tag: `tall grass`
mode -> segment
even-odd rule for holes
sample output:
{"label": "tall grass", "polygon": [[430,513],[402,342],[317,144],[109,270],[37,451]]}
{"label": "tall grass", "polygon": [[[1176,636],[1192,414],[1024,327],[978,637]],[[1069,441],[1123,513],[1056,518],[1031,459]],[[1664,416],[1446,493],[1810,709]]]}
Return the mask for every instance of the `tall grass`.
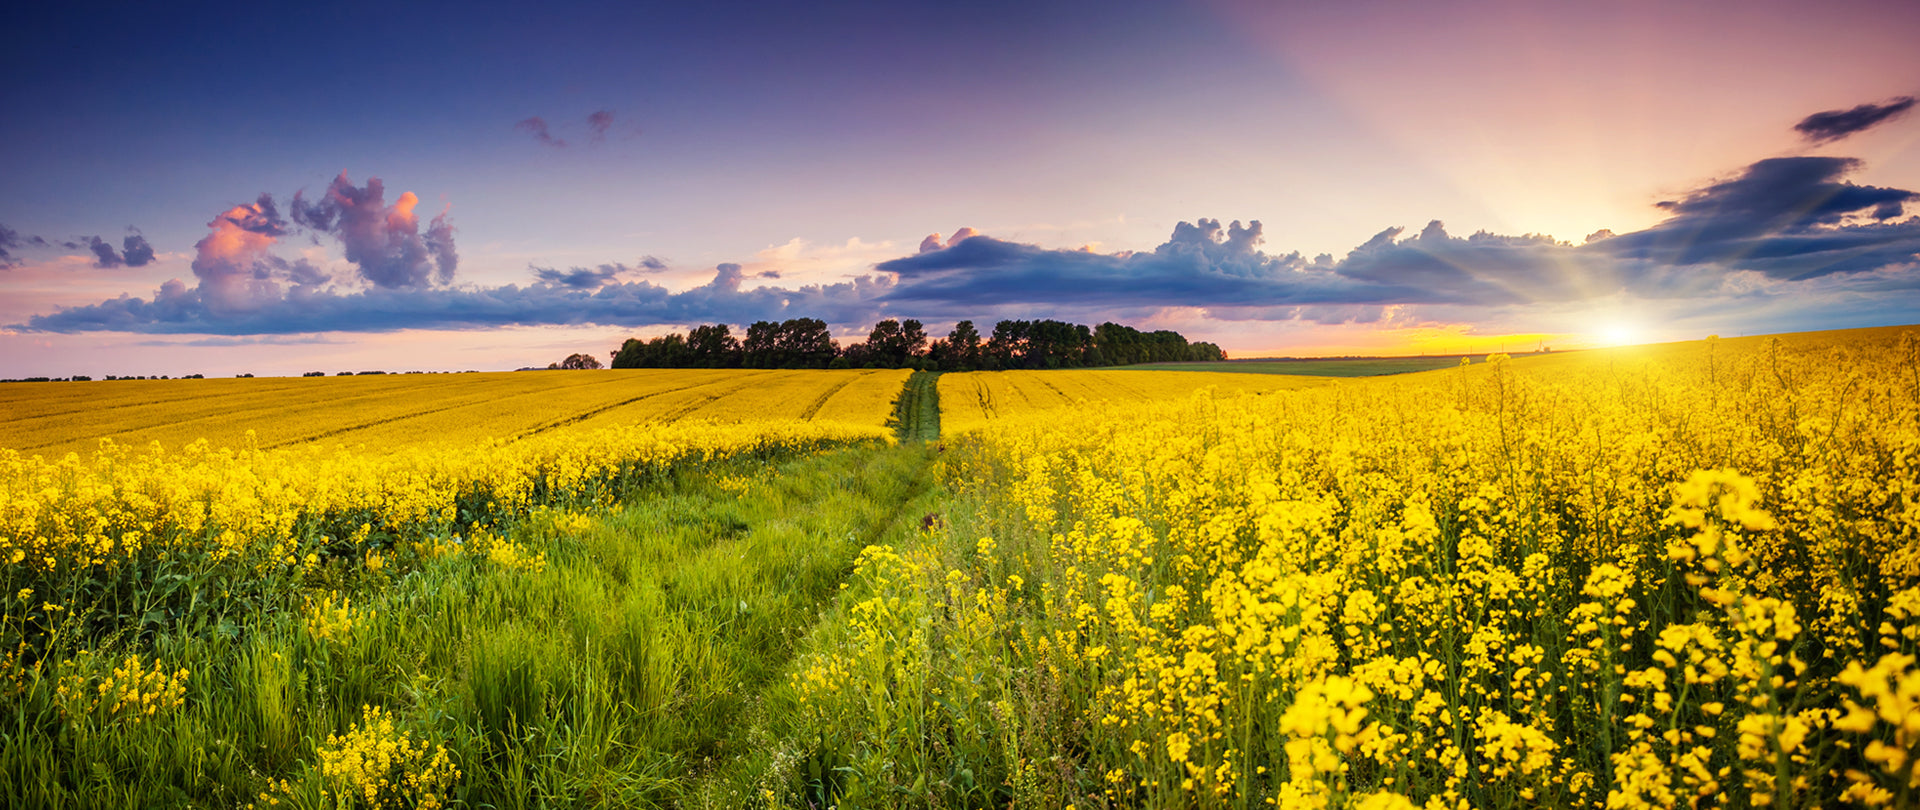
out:
{"label": "tall grass", "polygon": [[[738,460],[672,472],[611,512],[540,509],[479,552],[444,554],[405,571],[359,567],[313,578],[316,587],[266,608],[145,635],[130,632],[106,638],[52,637],[40,667],[21,667],[0,714],[0,805],[13,807],[296,806],[644,807],[674,805],[707,782],[702,777],[742,753],[760,692],[774,682],[863,546],[911,532],[931,482],[924,449],[872,446],[812,456]],[[127,695],[130,657],[147,676]]]}

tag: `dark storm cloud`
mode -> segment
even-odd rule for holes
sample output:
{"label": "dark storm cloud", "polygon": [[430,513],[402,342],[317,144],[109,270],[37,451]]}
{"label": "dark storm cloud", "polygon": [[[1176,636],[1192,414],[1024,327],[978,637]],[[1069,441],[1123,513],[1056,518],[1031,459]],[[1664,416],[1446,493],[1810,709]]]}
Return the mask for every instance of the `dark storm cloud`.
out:
{"label": "dark storm cloud", "polygon": [[1920,198],[1916,191],[1857,185],[1840,179],[1861,165],[1857,159],[1832,157],[1793,157],[1758,161],[1736,178],[1707,186],[1680,199],[1657,204],[1675,216],[1651,228],[1601,241],[1593,249],[1611,256],[1675,266],[1706,266],[1757,271],[1778,279],[1805,279],[1829,273],[1862,271],[1913,260],[1914,253],[1920,250],[1920,221],[1897,221],[1907,203]]}
{"label": "dark storm cloud", "polygon": [[549,283],[481,289],[372,289],[353,294],[297,289],[247,312],[220,312],[177,280],[166,283],[151,300],[128,296],[35,317],[18,329],[50,332],[117,331],[162,334],[264,335],[337,331],[380,332],[408,329],[468,329],[526,325],[607,325],[630,326],[719,322],[736,324],[814,316],[837,324],[870,321],[879,312],[878,300],[892,285],[885,278],[863,277],[845,283],[799,287],[741,289],[742,273],[738,265],[721,265],[710,283],[677,293],[645,281],[608,284],[592,291]]}
{"label": "dark storm cloud", "polygon": [[515,124],[515,129],[530,134],[540,143],[557,148],[565,148],[567,145],[566,141],[553,137],[546,122],[540,117],[527,117]]}
{"label": "dark storm cloud", "polygon": [[1904,95],[1885,104],[1862,104],[1848,110],[1831,110],[1809,115],[1793,128],[1808,140],[1815,143],[1824,143],[1838,140],[1867,129],[1904,114],[1916,104],[1916,98]]}

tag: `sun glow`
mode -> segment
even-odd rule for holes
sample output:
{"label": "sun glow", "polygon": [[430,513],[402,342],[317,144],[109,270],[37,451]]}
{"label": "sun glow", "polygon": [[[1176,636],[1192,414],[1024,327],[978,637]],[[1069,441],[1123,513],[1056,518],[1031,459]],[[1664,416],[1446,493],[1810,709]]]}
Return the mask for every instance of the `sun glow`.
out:
{"label": "sun glow", "polygon": [[1646,342],[1645,332],[1636,324],[1622,321],[1617,321],[1604,324],[1597,330],[1594,337],[1598,345],[1605,347],[1623,346]]}

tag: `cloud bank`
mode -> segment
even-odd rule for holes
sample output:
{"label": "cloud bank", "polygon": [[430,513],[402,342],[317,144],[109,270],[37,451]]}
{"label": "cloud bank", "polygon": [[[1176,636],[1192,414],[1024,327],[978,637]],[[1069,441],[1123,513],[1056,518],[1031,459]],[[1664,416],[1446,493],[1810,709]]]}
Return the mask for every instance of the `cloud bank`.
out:
{"label": "cloud bank", "polygon": [[1365,320],[1368,307],[1421,305],[1461,311],[1619,299],[1720,301],[1752,293],[1756,284],[1805,282],[1826,277],[1851,277],[1823,288],[1835,289],[1871,276],[1880,291],[1912,297],[1920,282],[1920,217],[1901,218],[1916,192],[1853,184],[1842,179],[1861,165],[1850,158],[1797,157],[1760,160],[1735,176],[1658,205],[1671,216],[1647,230],[1624,234],[1598,230],[1579,246],[1539,235],[1449,234],[1438,220],[1409,237],[1401,227],[1385,229],[1341,258],[1263,253],[1263,225],[1205,219],[1177,225],[1167,241],[1151,251],[1110,254],[1044,248],[980,236],[941,243],[936,235],[923,242],[920,253],[877,265],[899,279],[887,301],[940,308],[1052,304],[1103,307],[1152,305],[1202,308],[1218,318]]}
{"label": "cloud bank", "polygon": [[405,329],[476,329],[508,326],[681,324],[705,322],[744,323],[812,316],[840,324],[870,321],[880,310],[879,301],[892,284],[885,278],[867,277],[838,284],[783,288],[742,289],[743,276],[738,265],[720,265],[710,283],[678,293],[646,281],[604,283],[590,288],[548,281],[483,289],[437,288],[387,289],[378,287],[351,293],[295,287],[280,298],[242,311],[222,310],[214,300],[176,281],[167,282],[150,301],[128,296],[32,318],[26,329],[53,332],[117,331],[156,334],[265,335],[329,332],[387,332]]}
{"label": "cloud bank", "polygon": [[[1182,308],[1214,319],[1335,323],[1403,322],[1413,311],[1458,322],[1522,312],[1566,312],[1603,302],[1638,302],[1662,312],[1804,312],[1844,324],[1846,311],[1893,318],[1920,308],[1920,192],[1850,182],[1862,163],[1852,158],[1803,156],[1765,159],[1657,206],[1668,217],[1652,227],[1627,234],[1598,229],[1578,245],[1541,235],[1452,234],[1437,220],[1416,232],[1387,227],[1342,256],[1267,252],[1263,224],[1205,218],[1176,224],[1166,241],[1150,250],[1111,253],[1058,249],[998,239],[969,228],[924,239],[913,254],[873,263],[871,272],[840,284],[747,287],[749,280],[780,278],[780,263],[718,264],[709,283],[679,292],[635,277],[667,268],[659,258],[568,269],[529,267],[532,283],[488,288],[455,285],[458,253],[444,212],[422,231],[410,191],[389,204],[378,178],[356,187],[343,172],[315,202],[298,193],[284,218],[269,194],[215,216],[192,264],[197,286],[170,280],[148,300],[129,296],[37,316],[11,328],[47,332],[109,331],[241,335],[588,324],[625,327],[817,317],[847,327],[894,314],[931,320],[1072,313],[1095,318]],[[276,257],[275,246],[296,230],[336,239],[354,272],[330,274],[310,263]],[[24,243],[20,236],[0,229],[0,250]],[[121,261],[143,255],[129,236]],[[100,242],[94,249],[104,263],[113,248]]]}

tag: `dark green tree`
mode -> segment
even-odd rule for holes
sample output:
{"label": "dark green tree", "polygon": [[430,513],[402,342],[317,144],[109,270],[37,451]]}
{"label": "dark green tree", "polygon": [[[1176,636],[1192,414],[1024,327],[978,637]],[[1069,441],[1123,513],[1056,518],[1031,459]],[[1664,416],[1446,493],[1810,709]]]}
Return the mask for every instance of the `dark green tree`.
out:
{"label": "dark green tree", "polygon": [[692,366],[704,368],[732,368],[741,366],[743,353],[740,342],[732,336],[729,328],[726,324],[700,325],[691,330],[686,339]]}

